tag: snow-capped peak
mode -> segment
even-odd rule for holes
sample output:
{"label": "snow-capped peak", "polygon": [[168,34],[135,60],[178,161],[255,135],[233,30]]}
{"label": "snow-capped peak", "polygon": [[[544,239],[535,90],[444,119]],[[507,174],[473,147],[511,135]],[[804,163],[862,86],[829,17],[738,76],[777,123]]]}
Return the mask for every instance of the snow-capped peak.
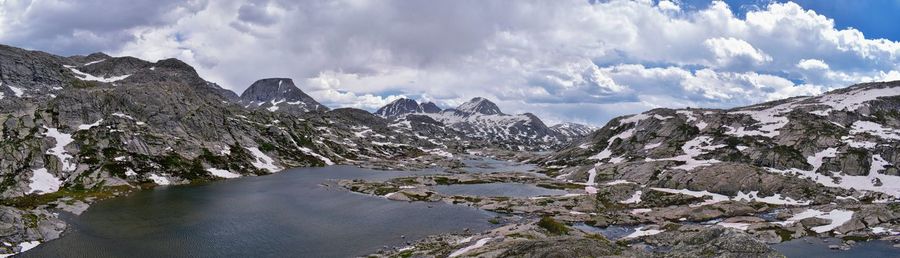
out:
{"label": "snow-capped peak", "polygon": [[475,97],[469,101],[460,105],[456,109],[460,111],[472,114],[497,115],[503,114],[497,105],[490,101],[484,98],[479,97]]}

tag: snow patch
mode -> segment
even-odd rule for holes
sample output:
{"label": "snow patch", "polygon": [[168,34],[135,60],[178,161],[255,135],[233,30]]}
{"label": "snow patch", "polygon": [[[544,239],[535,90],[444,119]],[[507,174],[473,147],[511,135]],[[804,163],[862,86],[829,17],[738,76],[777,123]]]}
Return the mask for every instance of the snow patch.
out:
{"label": "snow patch", "polygon": [[610,148],[613,143],[616,139],[625,139],[631,137],[636,129],[632,128],[613,136],[607,141],[607,145],[605,149],[599,153],[588,158],[588,159],[601,160],[608,158],[612,155]]}
{"label": "snow patch", "polygon": [[241,175],[236,173],[231,172],[227,170],[212,168],[207,168],[206,170],[212,175],[217,177],[224,178],[236,178],[241,177]]}
{"label": "snow patch", "polygon": [[424,152],[435,155],[450,158],[454,157],[455,156],[451,153],[445,150],[438,148],[430,149],[426,149],[420,148],[420,150],[422,150]]}
{"label": "snow patch", "polygon": [[[25,252],[34,248],[38,246],[41,242],[39,241],[29,241],[25,242],[22,242],[17,245],[20,247],[20,251],[16,253],[8,254],[0,254],[0,258],[10,257],[11,256]],[[4,241],[4,245],[9,246],[11,245],[5,242]]]}
{"label": "snow patch", "polygon": [[836,209],[828,212],[825,212],[813,209],[807,209],[806,211],[796,214],[790,218],[783,222],[777,222],[774,224],[779,224],[783,226],[790,225],[804,219],[813,217],[831,220],[830,224],[810,228],[815,232],[820,233],[829,232],[851,220],[854,213],[853,211]]}
{"label": "snow patch", "polygon": [[643,149],[646,150],[648,150],[656,148],[662,145],[662,142],[659,143],[651,144],[649,144],[645,145]]}
{"label": "snow patch", "polygon": [[597,185],[596,184],[595,180],[597,172],[596,173],[596,168],[591,168],[588,172],[588,179],[586,183],[585,181],[585,191],[590,194],[596,194],[597,192],[597,188],[593,186]]}
{"label": "snow patch", "polygon": [[779,194],[776,194],[772,196],[764,197],[758,197],[759,191],[752,191],[746,194],[742,192],[738,192],[736,197],[732,197],[707,191],[696,191],[685,189],[653,188],[650,188],[653,190],[670,193],[683,194],[695,197],[703,197],[708,196],[712,198],[693,206],[702,206],[730,200],[735,201],[742,201],[759,202],[778,205],[796,205],[801,206],[810,204],[810,201],[801,201],[795,200],[789,197],[784,197]]}
{"label": "snow patch", "polygon": [[868,121],[857,121],[852,124],[852,128],[850,131],[851,134],[856,134],[867,133],[878,137],[883,139],[892,140],[900,140],[900,129],[897,129],[886,127],[880,124]]}
{"label": "snow patch", "polygon": [[319,159],[325,163],[327,165],[334,165],[334,162],[328,158],[321,155],[308,148],[304,147],[299,147],[299,149],[303,152],[308,155],[313,156]]}
{"label": "snow patch", "polygon": [[71,66],[65,66],[77,76],[75,77],[83,81],[95,81],[99,82],[110,83],[122,80],[127,78],[131,76],[131,74],[117,76],[109,77],[99,77],[89,74],[83,72]]}
{"label": "snow patch", "polygon": [[132,120],[136,120],[131,116],[120,112],[118,112],[111,114],[114,116],[128,119]]}
{"label": "snow patch", "polygon": [[685,189],[656,188],[651,188],[652,190],[657,191],[669,193],[680,194],[688,195],[694,197],[703,197],[708,196],[713,198],[706,200],[699,204],[691,205],[693,207],[707,205],[721,202],[730,200],[731,199],[727,196],[710,192],[705,190],[703,191],[696,191]]}
{"label": "snow patch", "polygon": [[257,147],[245,148],[245,149],[249,150],[255,158],[252,163],[256,168],[263,169],[267,170],[271,172],[276,172],[281,169],[277,166],[276,167],[274,160],[261,151]]}
{"label": "snow patch", "polygon": [[483,238],[478,240],[475,244],[468,246],[465,247],[455,251],[448,256],[450,257],[456,257],[465,254],[470,251],[483,246],[492,239],[489,237],[487,238]]}
{"label": "snow patch", "polygon": [[682,146],[682,150],[685,154],[671,158],[657,159],[646,158],[647,161],[657,161],[668,160],[685,162],[685,164],[673,167],[673,169],[679,169],[689,171],[699,167],[706,166],[721,162],[715,159],[705,160],[698,160],[694,158],[707,153],[706,151],[714,150],[728,146],[723,144],[715,145],[711,145],[712,138],[708,136],[699,136],[687,142]]}
{"label": "snow patch", "polygon": [[653,210],[649,208],[640,208],[638,209],[632,209],[630,213],[635,215],[638,214],[650,212]]}
{"label": "snow patch", "polygon": [[624,239],[629,239],[658,234],[664,232],[664,230],[650,229],[645,230],[643,226],[635,228],[635,232],[633,232],[626,236],[622,238]]}
{"label": "snow patch", "polygon": [[33,174],[30,180],[31,181],[29,185],[30,190],[26,193],[30,194],[34,193],[45,194],[54,192],[58,191],[62,183],[58,178],[51,174],[44,168],[42,168],[33,170]]}
{"label": "snow patch", "polygon": [[60,162],[61,166],[60,170],[65,171],[72,171],[76,168],[75,164],[70,163],[69,160],[74,158],[65,151],[64,147],[74,141],[71,134],[67,134],[59,132],[57,128],[50,128],[44,127],[47,131],[45,135],[55,139],[56,145],[53,147],[47,150],[46,154],[56,156]]}
{"label": "snow patch", "polygon": [[773,196],[761,197],[758,196],[759,192],[757,191],[752,191],[746,194],[741,191],[736,194],[738,195],[732,199],[738,201],[758,202],[770,204],[781,205],[796,205],[801,206],[808,205],[812,202],[808,201],[801,201],[795,200],[789,197],[782,197],[781,194],[774,194]]}
{"label": "snow patch", "polygon": [[865,176],[854,176],[848,175],[838,172],[833,172],[833,177],[826,176],[815,172],[821,166],[823,157],[835,157],[836,149],[829,148],[807,158],[807,162],[814,166],[813,170],[808,171],[794,168],[785,170],[780,170],[772,168],[765,168],[770,172],[782,174],[792,174],[800,178],[807,178],[828,187],[836,187],[846,189],[854,189],[858,190],[879,192],[891,195],[895,197],[900,197],[900,176],[893,176],[880,173],[890,163],[883,159],[880,154],[873,155],[869,173]]}
{"label": "snow patch", "polygon": [[747,130],[743,127],[733,128],[735,127],[726,127],[729,129],[725,133],[739,137],[748,136],[762,136],[771,138],[779,135],[779,129],[785,126],[790,120],[782,115],[791,111],[795,106],[795,102],[804,99],[799,99],[790,102],[759,110],[744,110],[729,112],[729,114],[740,114],[749,115],[753,120],[757,121],[754,125],[760,128],[757,130]]}
{"label": "snow patch", "polygon": [[168,178],[154,174],[151,174],[147,177],[150,179],[156,184],[159,185],[170,185],[171,183],[168,179]]}
{"label": "snow patch", "polygon": [[750,224],[746,223],[734,223],[724,222],[720,222],[715,225],[718,225],[727,228],[732,228],[740,230],[745,231],[749,228]]}
{"label": "snow patch", "polygon": [[642,193],[643,192],[639,190],[635,192],[630,198],[623,201],[620,201],[620,203],[625,204],[633,204],[640,203],[641,201]]}
{"label": "snow patch", "polygon": [[19,98],[21,98],[24,94],[24,90],[20,88],[11,86],[6,86],[11,90],[12,90],[15,96]]}
{"label": "snow patch", "polygon": [[280,108],[276,105],[278,105],[281,103],[287,101],[284,99],[282,99],[278,101],[272,100],[270,102],[272,106],[266,109],[269,110],[267,111],[274,112],[276,111]]}
{"label": "snow patch", "polygon": [[616,180],[605,183],[604,185],[610,186],[614,185],[625,184],[636,184],[636,183],[625,180],[621,180],[620,178],[620,180]]}
{"label": "snow patch", "polygon": [[848,111],[854,111],[863,106],[863,103],[877,99],[881,97],[887,97],[900,95],[900,88],[892,87],[887,88],[875,89],[868,89],[862,88],[853,90],[849,92],[840,94],[829,94],[821,96],[817,100],[818,103],[829,106],[833,109],[839,111],[845,110]]}
{"label": "snow patch", "polygon": [[100,60],[94,61],[83,64],[82,66],[87,66],[98,63],[106,61],[106,59],[102,59]]}
{"label": "snow patch", "polygon": [[620,124],[623,124],[636,123],[651,117],[647,115],[642,113],[640,114],[633,115],[627,118],[620,120]]}
{"label": "snow patch", "polygon": [[86,124],[80,125],[78,126],[78,130],[88,130],[94,127],[99,126],[103,119],[101,119],[91,124]]}

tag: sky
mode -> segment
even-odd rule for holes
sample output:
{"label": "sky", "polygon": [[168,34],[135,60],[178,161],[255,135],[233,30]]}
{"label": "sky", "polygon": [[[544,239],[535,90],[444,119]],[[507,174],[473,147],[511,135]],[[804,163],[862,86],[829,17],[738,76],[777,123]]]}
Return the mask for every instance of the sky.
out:
{"label": "sky", "polygon": [[432,101],[447,109],[479,96],[493,100],[507,113],[533,112],[550,124],[567,121],[601,126],[614,117],[662,107],[728,108],[801,95],[813,95],[862,82],[900,80],[900,10],[900,0],[796,0],[792,1],[626,0],[492,1],[476,0],[435,1],[293,0],[187,0],[144,0],[122,1],[100,0],[0,0],[0,43],[67,56],[102,52],[117,56],[133,56],[152,61],[173,57],[193,65],[204,78],[239,93],[259,78],[290,77],[303,90],[330,108],[355,107],[372,111],[400,97]]}

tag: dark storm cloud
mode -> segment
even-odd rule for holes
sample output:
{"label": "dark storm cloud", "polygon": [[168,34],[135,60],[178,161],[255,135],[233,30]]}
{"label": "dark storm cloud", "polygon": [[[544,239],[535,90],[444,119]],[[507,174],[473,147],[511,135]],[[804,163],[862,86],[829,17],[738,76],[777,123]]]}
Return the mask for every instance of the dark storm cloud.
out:
{"label": "dark storm cloud", "polygon": [[145,26],[151,27],[167,25],[186,15],[199,11],[206,5],[206,1],[153,0],[115,1],[111,0],[80,0],[76,1],[17,1],[4,3],[5,19],[15,18],[15,22],[5,25],[4,43],[66,55],[88,53],[96,51],[116,49],[123,44],[134,40],[134,35],[127,30]]}

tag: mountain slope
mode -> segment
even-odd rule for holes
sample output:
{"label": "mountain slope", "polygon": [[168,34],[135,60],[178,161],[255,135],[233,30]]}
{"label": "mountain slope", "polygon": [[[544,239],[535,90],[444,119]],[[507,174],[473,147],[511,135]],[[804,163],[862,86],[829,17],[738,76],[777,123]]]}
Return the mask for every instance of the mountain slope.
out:
{"label": "mountain slope", "polygon": [[900,81],[860,84],[814,97],[799,97],[728,110],[702,109],[656,109],[636,115],[616,118],[599,130],[544,159],[544,165],[566,168],[559,170],[558,177],[594,185],[605,180],[626,180],[648,186],[711,192],[731,196],[758,192],[761,197],[779,194],[783,197],[820,203],[831,202],[838,198],[870,198],[884,200],[900,196],[900,171],[896,165],[900,155],[900,98]]}

